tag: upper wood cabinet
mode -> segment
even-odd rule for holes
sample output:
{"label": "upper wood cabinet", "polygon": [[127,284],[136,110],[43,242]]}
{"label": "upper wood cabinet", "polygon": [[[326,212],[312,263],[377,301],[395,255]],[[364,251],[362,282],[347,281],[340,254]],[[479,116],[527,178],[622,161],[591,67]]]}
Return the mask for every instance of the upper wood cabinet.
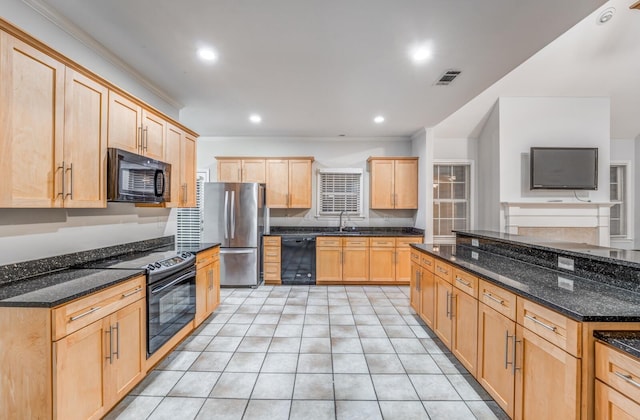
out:
{"label": "upper wood cabinet", "polygon": [[166,162],[171,164],[170,193],[170,201],[164,203],[166,207],[196,207],[196,190],[197,186],[196,175],[196,139],[183,131],[181,128],[169,123],[167,129],[165,155]]}
{"label": "upper wood cabinet", "polygon": [[217,178],[219,182],[251,182],[266,183],[266,173],[265,158],[238,158],[216,157],[218,163]]}
{"label": "upper wood cabinet", "polygon": [[266,196],[267,207],[274,208],[311,208],[312,182],[311,182],[313,158],[308,157],[306,158],[272,159],[266,159],[266,183],[267,185]]}
{"label": "upper wood cabinet", "polygon": [[87,77],[5,32],[0,32],[0,73],[2,80],[0,87],[0,118],[3,122],[4,135],[0,141],[0,150],[5,162],[0,167],[0,175],[4,180],[0,188],[0,207],[106,207],[105,177],[107,121],[107,87]]}
{"label": "upper wood cabinet", "polygon": [[134,101],[114,91],[109,91],[109,126],[108,141],[109,147],[117,148],[149,157],[153,159],[165,161],[166,121],[156,113],[144,108]]}
{"label": "upper wood cabinet", "polygon": [[368,161],[370,165],[370,207],[374,209],[418,209],[418,157],[370,157]]}

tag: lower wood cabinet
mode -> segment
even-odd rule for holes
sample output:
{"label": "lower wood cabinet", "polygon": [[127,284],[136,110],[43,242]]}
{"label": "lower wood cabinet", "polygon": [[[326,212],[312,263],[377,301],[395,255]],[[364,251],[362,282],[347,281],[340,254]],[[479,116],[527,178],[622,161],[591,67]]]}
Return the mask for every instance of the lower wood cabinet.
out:
{"label": "lower wood cabinet", "polygon": [[56,410],[56,417],[60,419],[76,419],[81,420],[99,418],[129,392],[145,375],[143,364],[146,350],[145,321],[145,300],[142,299],[53,343],[54,365],[54,406]]}
{"label": "lower wood cabinet", "polygon": [[640,359],[639,359],[601,342],[595,342],[595,351],[596,378],[595,389],[595,413],[596,419],[616,420],[627,419],[640,419]]}
{"label": "lower wood cabinet", "polygon": [[434,318],[434,325],[433,329],[436,334],[449,349],[451,348],[452,316],[451,312],[452,300],[452,287],[450,283],[438,276],[435,276],[434,284],[435,282]]}
{"label": "lower wood cabinet", "polygon": [[369,238],[343,238],[342,259],[342,281],[347,282],[364,282],[369,280]]}
{"label": "lower wood cabinet", "polygon": [[263,240],[263,277],[265,284],[281,284],[281,237],[277,236],[265,236]]}
{"label": "lower wood cabinet", "polygon": [[595,388],[595,418],[599,420],[638,420],[640,411],[640,404],[596,379]]}
{"label": "lower wood cabinet", "polygon": [[458,290],[453,286],[452,293],[452,321],[451,344],[451,351],[456,357],[471,374],[476,376],[477,372],[478,323],[478,302],[476,298]]}
{"label": "lower wood cabinet", "polygon": [[220,303],[220,273],[219,248],[217,247],[199,253],[196,257],[196,303],[195,326],[200,325],[204,320],[210,316]]}

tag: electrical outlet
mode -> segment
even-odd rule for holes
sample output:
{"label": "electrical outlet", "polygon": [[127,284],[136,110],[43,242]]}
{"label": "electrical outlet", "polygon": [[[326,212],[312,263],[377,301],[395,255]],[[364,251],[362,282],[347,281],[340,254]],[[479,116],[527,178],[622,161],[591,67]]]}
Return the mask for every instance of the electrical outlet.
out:
{"label": "electrical outlet", "polygon": [[575,269],[574,264],[574,260],[570,258],[562,257],[558,257],[558,268],[565,269],[565,270],[574,271]]}
{"label": "electrical outlet", "polygon": [[471,241],[471,245],[474,247],[479,247],[479,240],[475,238],[474,237]]}
{"label": "electrical outlet", "polygon": [[561,276],[558,276],[558,287],[571,291],[575,290],[574,289],[574,284],[573,280],[565,278]]}
{"label": "electrical outlet", "polygon": [[471,253],[471,258],[475,260],[478,260],[479,256],[479,254],[477,252],[473,251]]}

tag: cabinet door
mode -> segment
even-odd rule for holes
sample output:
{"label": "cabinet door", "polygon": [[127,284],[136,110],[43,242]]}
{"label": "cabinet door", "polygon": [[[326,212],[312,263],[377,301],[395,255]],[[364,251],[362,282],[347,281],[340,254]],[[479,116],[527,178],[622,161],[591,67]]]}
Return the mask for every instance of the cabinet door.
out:
{"label": "cabinet door", "polygon": [[242,178],[242,173],[241,175],[242,167],[242,161],[239,159],[218,159],[217,164],[217,177],[218,182],[241,182]]}
{"label": "cabinet door", "polygon": [[483,303],[479,303],[478,318],[478,362],[477,379],[484,388],[503,409],[509,417],[513,418],[514,412],[514,390],[515,384],[513,370],[513,337],[515,333],[515,322],[507,318]]}
{"label": "cabinet door", "polygon": [[599,420],[637,420],[640,412],[640,404],[634,401],[603,383],[596,379],[595,384],[595,418]]}
{"label": "cabinet door", "polygon": [[410,305],[416,312],[416,313],[420,314],[420,304],[421,294],[420,290],[421,274],[421,269],[419,265],[412,262],[411,266],[410,289]]}
{"label": "cabinet door", "polygon": [[104,320],[99,320],[53,343],[54,365],[54,405],[57,419],[82,420],[100,418],[106,405],[104,400],[103,387],[105,380],[105,373],[109,363],[108,357],[110,345],[109,322]]}
{"label": "cabinet door", "polygon": [[113,91],[109,91],[109,115],[108,120],[109,124],[108,135],[108,147],[117,148],[131,152],[141,154],[142,152],[141,141],[142,108],[134,102]]}
{"label": "cabinet door", "polygon": [[574,357],[525,328],[517,324],[517,336],[519,340],[516,350],[517,358],[515,384],[515,419],[541,419],[545,418],[572,419],[580,419],[580,360]]}
{"label": "cabinet door", "polygon": [[106,207],[106,199],[105,195],[106,187],[105,175],[106,171],[108,88],[79,73],[67,68],[65,84],[65,115],[64,138],[65,188],[64,207],[86,208],[93,207]]}
{"label": "cabinet door", "polygon": [[212,263],[209,267],[208,273],[207,306],[207,317],[216,309],[220,302],[220,298],[219,296],[220,292],[219,277],[219,260]]}
{"label": "cabinet door", "polygon": [[142,114],[142,128],[143,132],[142,145],[143,154],[153,159],[165,161],[165,151],[166,121],[161,117],[145,109]]}
{"label": "cabinet door", "polygon": [[394,160],[383,159],[385,160],[371,160],[370,165],[370,174],[371,189],[370,187],[371,202],[370,207],[373,209],[393,209],[394,191],[394,183],[393,179],[394,175]]}
{"label": "cabinet door", "polygon": [[410,249],[407,245],[402,247],[395,247],[395,282],[408,282],[409,280],[411,267],[410,262]]}
{"label": "cabinet door", "polygon": [[289,198],[289,165],[287,160],[276,160],[270,159],[266,161],[266,182],[267,186],[266,191],[266,206],[272,208],[288,208]]}
{"label": "cabinet door", "polygon": [[433,330],[435,329],[434,323],[435,319],[435,277],[433,273],[423,268],[420,268],[421,286],[421,292],[420,310],[419,312],[426,325]]}
{"label": "cabinet door", "polygon": [[141,299],[115,313],[109,317],[112,339],[111,356],[114,362],[108,366],[108,385],[105,385],[105,391],[109,396],[104,399],[110,407],[123,397],[144,377],[143,363],[146,359],[146,334],[145,330],[146,322],[145,313],[146,299]]}
{"label": "cabinet door", "polygon": [[[396,266],[395,261],[396,259],[395,248],[376,248],[372,247],[370,250],[370,281],[379,281],[390,282],[395,280],[395,276]],[[407,261],[409,258],[407,254]]]}
{"label": "cabinet door", "polygon": [[288,177],[289,181],[289,208],[311,208],[311,193],[312,189],[311,182],[311,175],[312,161],[307,159],[302,159],[298,160],[289,160],[289,173]]}
{"label": "cabinet door", "polygon": [[50,207],[63,205],[61,199],[63,174],[62,167],[62,153],[65,65],[0,30],[0,121],[2,121],[2,135],[0,139],[0,207]]}
{"label": "cabinet door", "polygon": [[182,194],[181,207],[197,207],[196,198],[196,139],[186,133],[181,145],[181,190]]}
{"label": "cabinet door", "polygon": [[452,302],[452,285],[439,277],[435,276],[435,297],[434,320],[434,331],[447,347],[447,348],[451,349],[452,317],[451,318]]}
{"label": "cabinet door", "polygon": [[477,351],[478,343],[477,339],[478,317],[478,301],[473,297],[454,288],[453,309],[452,339],[451,344],[451,349],[453,353],[458,359],[472,375],[476,376],[477,372]]}
{"label": "cabinet door", "polygon": [[316,248],[316,281],[342,281],[342,251],[341,246],[337,248]]}
{"label": "cabinet door", "polygon": [[242,182],[251,182],[266,183],[266,165],[264,159],[244,159],[242,162]]}
{"label": "cabinet door", "polygon": [[343,281],[367,281],[369,278],[369,249],[365,247],[343,247],[342,252],[343,256],[342,273],[342,277]]}
{"label": "cabinet door", "polygon": [[165,144],[165,161],[171,165],[170,192],[170,200],[164,203],[166,207],[179,207],[182,193],[180,185],[182,175],[181,152],[183,137],[183,131],[179,128],[169,124],[167,128],[167,136]]}
{"label": "cabinet door", "polygon": [[208,317],[207,309],[207,305],[209,289],[210,271],[211,264],[209,264],[196,270],[196,302],[195,325],[197,327]]}
{"label": "cabinet door", "polygon": [[399,209],[418,209],[418,164],[417,160],[396,160],[394,170],[394,208]]}

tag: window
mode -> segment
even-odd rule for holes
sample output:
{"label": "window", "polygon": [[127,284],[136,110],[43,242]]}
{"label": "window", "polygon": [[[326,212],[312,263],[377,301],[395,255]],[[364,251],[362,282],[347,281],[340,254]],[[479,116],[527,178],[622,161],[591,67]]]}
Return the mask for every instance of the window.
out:
{"label": "window", "polygon": [[469,229],[470,199],[470,165],[466,164],[434,164],[433,189],[433,231],[434,237],[453,237],[452,229]]}
{"label": "window", "polygon": [[177,209],[177,229],[176,240],[178,244],[191,243],[197,243],[201,241],[202,227],[203,195],[203,185],[208,179],[208,172],[198,172],[196,182],[196,203],[197,207],[193,208],[181,208]]}
{"label": "window", "polygon": [[627,165],[610,165],[610,200],[613,204],[610,209],[610,236],[615,237],[626,237],[628,234],[627,222],[626,195],[627,169]]}
{"label": "window", "polygon": [[331,216],[338,215],[342,212],[348,215],[357,216],[362,216],[362,179],[363,173],[362,169],[320,169],[318,173],[318,215],[323,216]]}

